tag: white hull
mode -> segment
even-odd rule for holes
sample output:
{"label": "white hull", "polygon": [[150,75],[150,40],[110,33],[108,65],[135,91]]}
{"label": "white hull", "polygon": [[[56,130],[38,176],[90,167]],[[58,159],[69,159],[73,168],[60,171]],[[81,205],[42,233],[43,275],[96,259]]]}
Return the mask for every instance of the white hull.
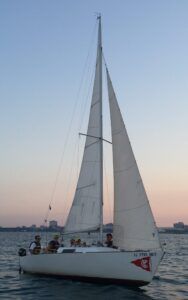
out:
{"label": "white hull", "polygon": [[[98,281],[116,283],[125,283],[137,285],[139,286],[147,284],[152,280],[163,254],[162,250],[147,251],[123,252],[117,250],[106,248],[94,248],[76,248],[74,253],[41,254],[39,255],[28,255],[20,258],[20,266],[24,272],[39,274],[61,276],[65,278],[92,281]],[[133,261],[140,260],[149,256],[150,264],[150,270],[143,269],[141,266],[137,266]],[[61,252],[66,249],[67,248],[61,248]]]}

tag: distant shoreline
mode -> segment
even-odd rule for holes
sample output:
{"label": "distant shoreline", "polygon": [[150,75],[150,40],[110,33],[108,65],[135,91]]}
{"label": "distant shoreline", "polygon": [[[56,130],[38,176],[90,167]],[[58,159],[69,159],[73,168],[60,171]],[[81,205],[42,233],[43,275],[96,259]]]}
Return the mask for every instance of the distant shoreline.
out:
{"label": "distant shoreline", "polygon": [[30,228],[14,227],[0,227],[0,232],[34,232],[32,233],[37,232],[59,232],[63,230],[63,227],[53,228],[48,228],[48,227],[44,229],[42,227],[42,229],[37,227],[35,228]]}
{"label": "distant shoreline", "polygon": [[187,229],[185,230],[182,229],[182,230],[172,228],[161,230],[159,228],[159,233],[162,234],[167,234],[165,233],[172,234],[188,234],[188,230]]}
{"label": "distant shoreline", "polygon": [[[44,228],[36,227],[37,228],[27,227],[0,227],[0,232],[29,232],[33,233],[40,232],[63,232],[63,227],[58,226],[57,228],[52,228],[48,227]],[[188,234],[188,229],[176,229],[172,227],[173,228],[158,228],[160,234]],[[104,227],[104,232],[113,232],[113,228],[105,228],[105,225]]]}

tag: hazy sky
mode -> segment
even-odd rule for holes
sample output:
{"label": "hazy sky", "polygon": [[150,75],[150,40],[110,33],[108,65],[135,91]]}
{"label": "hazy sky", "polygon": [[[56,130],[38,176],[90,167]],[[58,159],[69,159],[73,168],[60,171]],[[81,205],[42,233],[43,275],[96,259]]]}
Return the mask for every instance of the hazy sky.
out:
{"label": "hazy sky", "polygon": [[[0,226],[9,226],[42,224],[51,199],[52,208],[49,219],[56,219],[63,225],[74,193],[76,178],[79,168],[84,138],[78,138],[78,131],[86,132],[93,71],[95,60],[97,27],[95,12],[101,12],[102,16],[103,48],[115,90],[137,161],[156,221],[158,226],[171,226],[173,222],[182,221],[188,224],[188,117],[188,1],[160,0],[156,1],[146,0],[119,1],[105,0],[50,0],[16,1],[0,0],[0,163]],[[112,184],[108,169],[110,154],[110,146],[105,145],[107,152],[105,166],[105,223],[112,220]],[[105,136],[109,137],[109,129],[105,129]],[[104,104],[104,115],[107,110],[107,104]],[[104,124],[108,123],[108,114]]]}

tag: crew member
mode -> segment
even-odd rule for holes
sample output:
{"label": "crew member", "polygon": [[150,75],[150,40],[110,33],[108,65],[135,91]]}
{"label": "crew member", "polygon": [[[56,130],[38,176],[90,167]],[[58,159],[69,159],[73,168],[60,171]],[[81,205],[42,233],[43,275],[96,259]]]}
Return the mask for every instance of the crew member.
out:
{"label": "crew member", "polygon": [[107,247],[112,247],[113,245],[113,238],[111,233],[107,233],[106,235],[106,239],[105,243]]}
{"label": "crew member", "polygon": [[40,235],[36,235],[35,237],[35,241],[31,242],[30,246],[29,247],[29,252],[32,254],[39,254],[41,250],[41,246],[40,242],[41,238]]}
{"label": "crew member", "polygon": [[53,238],[53,240],[51,240],[48,244],[47,251],[51,253],[53,253],[57,252],[57,250],[60,246],[59,239],[59,235],[57,234],[55,234]]}

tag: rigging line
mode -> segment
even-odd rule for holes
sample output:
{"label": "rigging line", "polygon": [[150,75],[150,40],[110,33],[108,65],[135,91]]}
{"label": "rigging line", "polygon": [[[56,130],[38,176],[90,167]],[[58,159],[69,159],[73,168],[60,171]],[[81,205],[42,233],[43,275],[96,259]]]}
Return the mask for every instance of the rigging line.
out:
{"label": "rigging line", "polygon": [[89,96],[90,96],[91,87],[94,79],[95,70],[93,70],[93,71],[90,82],[88,89],[88,90],[85,102],[84,103],[84,109],[82,106],[83,111],[82,113],[82,117],[80,119],[80,123],[78,127],[80,129],[77,131],[81,131],[81,126],[82,128],[83,121],[85,117],[86,110],[88,102],[89,102],[90,98]]}
{"label": "rigging line", "polygon": [[[91,88],[93,81],[95,72],[95,68],[93,68],[92,77],[91,75],[90,83],[88,89],[87,95],[85,99],[85,101],[82,105],[82,110],[83,110],[82,114],[82,118],[80,118],[79,130],[79,132],[83,123],[84,118],[86,111],[87,106],[87,102],[89,102],[90,98],[90,94]],[[65,215],[67,215],[68,209],[69,208],[67,204],[68,202],[68,192],[70,185],[70,179],[69,181],[69,186],[67,190],[66,197],[66,203],[65,207],[67,208],[65,208],[66,212]],[[96,30],[97,25],[98,27],[98,22],[96,22],[95,27],[95,32]],[[95,172],[91,172],[91,173],[90,177],[91,175],[93,178],[93,173]],[[93,38],[92,41],[93,43]],[[73,200],[74,202],[74,197]],[[88,56],[89,58],[89,55]],[[72,174],[72,171],[71,172]],[[75,191],[76,193],[76,190]]]}
{"label": "rigging line", "polygon": [[[87,101],[88,103],[89,95],[93,81],[94,76],[95,72],[95,67],[92,74],[92,78],[91,78],[89,87],[86,99],[84,103],[84,110],[82,114],[82,117],[80,121],[81,121],[79,127],[80,128],[81,128],[83,120],[84,120],[84,116],[86,111],[87,104],[86,106]],[[94,175],[94,167],[90,173],[90,178],[91,180]],[[66,202],[67,204],[67,201],[68,197],[67,197]],[[66,209],[67,211],[67,206]],[[68,196],[68,193],[67,194]],[[74,202],[74,199],[73,200]]]}
{"label": "rigging line", "polygon": [[[84,79],[84,74],[86,78],[87,78],[91,77],[88,75],[89,73],[89,67],[86,65],[89,65],[89,56],[91,51],[91,47],[93,44],[94,39],[96,34],[96,29],[98,25],[97,20],[96,21],[94,28],[92,32],[92,37],[89,48],[86,61],[84,68],[84,72],[83,73],[81,86],[79,90],[79,95],[80,93],[81,87],[83,86],[83,82],[85,82]],[[90,81],[88,91],[86,95],[86,99],[84,103],[82,102],[81,108],[81,112],[83,109],[84,111],[82,114],[81,122],[79,123],[82,123],[85,113],[86,104],[87,102],[89,97],[89,93],[91,89],[91,85],[93,81],[93,76],[94,72],[93,70],[92,77],[91,75],[92,80]],[[78,127],[80,130],[81,124]],[[84,110],[83,108],[84,105]],[[86,69],[87,67],[87,71]]]}
{"label": "rigging line", "polygon": [[69,208],[68,203],[68,196],[71,182],[73,169],[74,161],[76,150],[76,146],[77,142],[75,142],[74,151],[72,158],[71,166],[69,170],[68,181],[67,185],[66,186],[66,190],[64,195],[64,199],[66,200],[63,201],[64,205],[64,213],[65,211],[64,217],[62,221],[63,223],[65,220],[65,216],[67,216],[67,212]]}
{"label": "rigging line", "polygon": [[103,51],[102,49],[102,56],[104,63],[105,66],[108,72],[108,68],[107,65]]}
{"label": "rigging line", "polygon": [[[90,94],[92,84],[94,79],[95,69],[94,67],[93,70],[91,78],[88,89],[87,95],[85,99],[86,99],[84,103],[83,102],[84,108],[82,105],[81,111],[83,111],[82,113],[82,117],[80,121],[79,127],[78,127],[80,132],[81,128],[81,126],[82,126],[86,111],[87,105],[88,100],[89,102],[89,92]],[[96,29],[98,26],[98,20],[96,20],[95,27],[95,32],[96,34]],[[93,35],[92,42],[93,44],[94,36],[94,32]],[[91,77],[88,74],[88,77],[88,78]],[[89,67],[88,69],[88,73],[89,74]],[[89,58],[89,55],[88,56]]]}
{"label": "rigging line", "polygon": [[[94,69],[92,76],[92,79],[91,79],[89,88],[85,103],[84,107],[84,111],[82,115],[81,121],[80,123],[80,127],[78,128],[81,128],[82,124],[84,118],[83,115],[85,115],[86,109],[86,102],[87,102],[89,98],[89,94],[93,80],[94,75],[95,71]],[[94,175],[94,167],[90,173],[90,183]],[[67,214],[68,208],[67,204],[68,200],[68,193],[67,191],[66,204],[66,211],[65,215]],[[89,194],[88,194],[87,193],[86,197],[89,197]],[[70,186],[70,181],[69,184]],[[89,190],[88,192],[89,193]],[[73,200],[74,202],[74,199]]]}
{"label": "rigging line", "polygon": [[[94,172],[95,168],[93,165],[93,167],[90,173],[89,177],[88,182],[93,182],[94,180]],[[88,189],[87,193],[84,197],[84,198],[88,198],[91,197],[90,193],[90,189]],[[95,158],[94,164],[95,166],[96,162],[95,161],[97,161],[97,153],[95,153],[95,155],[94,160]],[[66,213],[64,214],[67,214],[68,208],[67,206],[66,208]],[[76,194],[76,190],[75,189],[75,193],[74,196]],[[68,197],[67,198],[68,200]],[[73,200],[74,202],[74,199]],[[67,201],[66,202],[67,204]]]}
{"label": "rigging line", "polygon": [[[93,81],[94,73],[96,71],[93,71],[92,77],[90,83],[89,88],[88,90],[86,99],[84,103],[84,113],[83,111],[81,121],[79,127],[80,129],[81,127],[84,117],[86,109],[86,102],[88,102],[89,97],[89,93],[91,89],[91,86]],[[73,165],[73,160],[72,163],[70,174],[69,183],[67,188],[66,197],[65,210],[66,212],[65,214],[66,216],[69,208],[67,204],[68,202],[68,196],[70,184],[72,171]],[[78,172],[79,174],[79,169]],[[79,175],[78,173],[78,175],[77,178]],[[79,151],[80,153],[80,150]]]}
{"label": "rigging line", "polygon": [[48,209],[45,216],[44,223],[46,223],[51,209],[51,205],[53,201],[58,180],[60,174],[61,168],[63,161],[65,152],[68,142],[70,134],[70,131],[72,126],[73,120],[77,106],[80,95],[81,88],[83,84],[83,81],[86,68],[88,61],[90,50],[93,43],[94,36],[94,32],[96,31],[97,24],[97,20],[94,27],[94,28],[92,32],[92,40],[91,40],[87,56],[84,68],[82,74],[80,83],[76,99],[74,105],[72,116],[68,127],[67,134],[65,139],[65,143],[63,149],[63,151],[61,157],[60,162],[55,179],[49,204]]}
{"label": "rigging line", "polygon": [[80,154],[79,156],[80,152],[80,136],[78,136],[78,144],[77,157],[77,179],[79,175],[79,168],[80,162],[79,164],[80,160]]}
{"label": "rigging line", "polygon": [[[72,158],[72,160],[71,171],[69,175],[69,186],[67,190],[66,199],[65,215],[67,215],[68,209],[69,208],[67,204],[68,204],[68,194],[69,190],[68,189],[70,188],[71,176],[72,171],[73,167],[73,162],[74,162]],[[94,165],[91,172],[90,171],[89,182],[93,182],[94,174]],[[94,163],[96,164],[95,160],[96,162],[97,160],[97,154],[96,152],[94,159],[95,159]],[[87,197],[89,197],[89,191],[90,193],[89,189],[88,192],[86,196]],[[76,187],[75,189],[74,196],[76,193]],[[74,202],[74,197],[73,200]],[[74,159],[74,156],[73,157]]]}

